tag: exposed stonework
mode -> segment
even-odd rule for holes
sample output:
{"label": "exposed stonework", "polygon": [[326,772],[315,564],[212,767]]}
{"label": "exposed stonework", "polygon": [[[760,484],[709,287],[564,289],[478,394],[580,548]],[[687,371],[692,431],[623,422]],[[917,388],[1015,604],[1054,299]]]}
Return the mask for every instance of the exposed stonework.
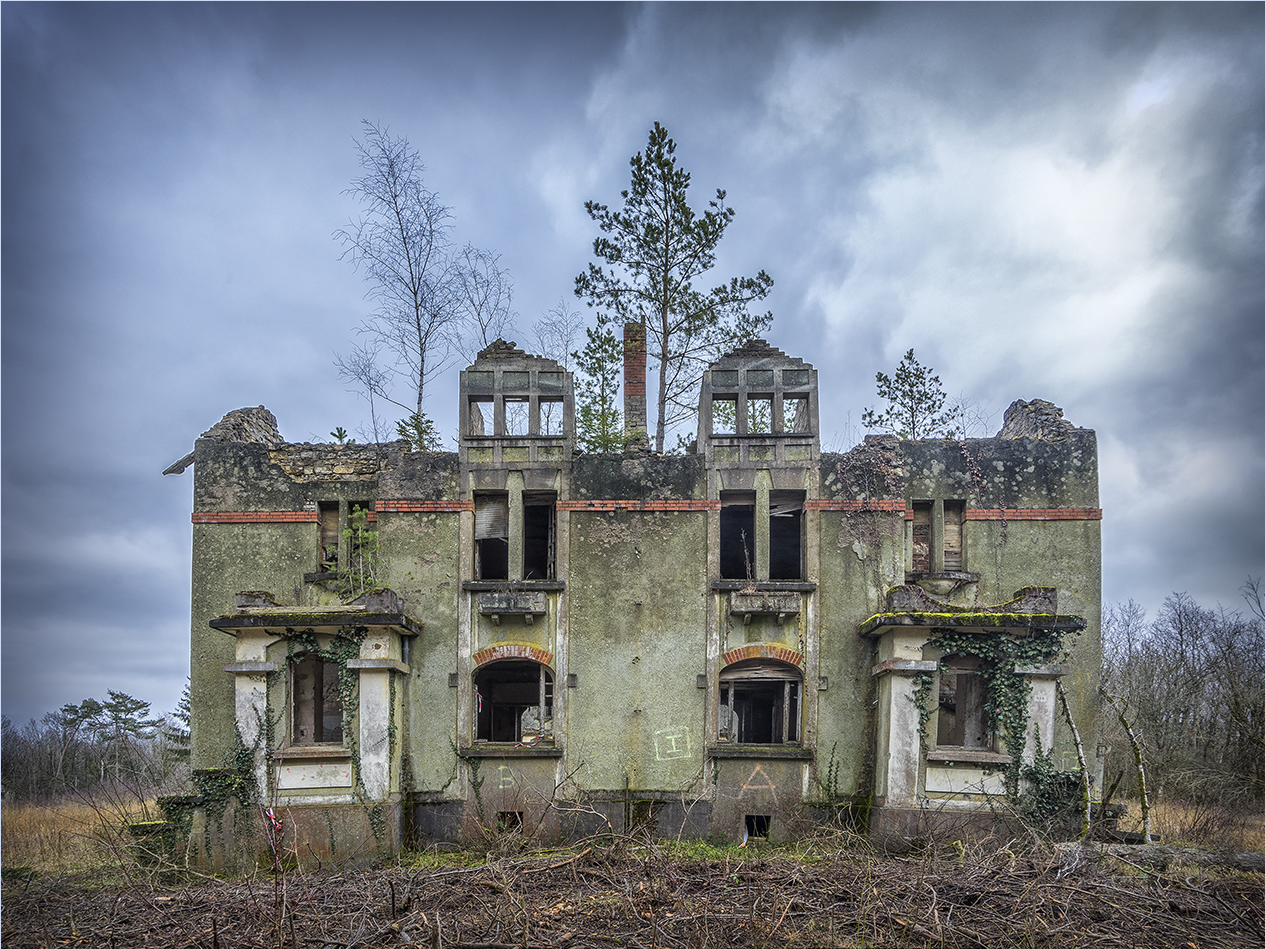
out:
{"label": "exposed stonework", "polygon": [[1015,400],[1004,413],[1004,423],[996,438],[1013,440],[1024,438],[1041,439],[1049,441],[1065,441],[1077,428],[1063,418],[1063,410],[1048,401],[1038,399],[1033,401]]}
{"label": "exposed stonework", "polygon": [[[262,405],[257,407],[244,407],[229,412],[220,421],[203,433],[199,438],[220,442],[258,443],[273,447],[283,444],[284,440],[280,434],[275,416]],[[180,474],[194,461],[195,453],[191,452],[164,470],[162,474]]]}

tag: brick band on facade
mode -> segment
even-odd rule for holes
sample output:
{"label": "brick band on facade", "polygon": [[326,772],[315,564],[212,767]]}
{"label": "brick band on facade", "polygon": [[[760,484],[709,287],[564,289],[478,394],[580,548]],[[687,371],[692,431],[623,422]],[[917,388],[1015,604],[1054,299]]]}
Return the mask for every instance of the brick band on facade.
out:
{"label": "brick band on facade", "polygon": [[530,659],[549,667],[552,663],[553,654],[549,651],[535,645],[518,643],[503,643],[479,650],[472,655],[472,666],[477,668],[493,661],[508,659]]}
{"label": "brick band on facade", "polygon": [[763,658],[779,660],[798,667],[803,667],[803,657],[800,653],[785,646],[769,644],[750,644],[728,651],[722,655],[722,664],[726,666],[745,660]]}
{"label": "brick band on facade", "polygon": [[453,512],[470,511],[474,509],[473,501],[459,500],[377,500],[376,505],[377,512]]}
{"label": "brick band on facade", "polygon": [[1102,508],[1069,508],[1019,508],[967,509],[965,513],[966,520],[985,521],[1015,521],[1102,520]]}
{"label": "brick band on facade", "polygon": [[192,524],[240,524],[263,523],[319,523],[319,514],[315,511],[284,511],[282,512],[194,512],[191,517]]}

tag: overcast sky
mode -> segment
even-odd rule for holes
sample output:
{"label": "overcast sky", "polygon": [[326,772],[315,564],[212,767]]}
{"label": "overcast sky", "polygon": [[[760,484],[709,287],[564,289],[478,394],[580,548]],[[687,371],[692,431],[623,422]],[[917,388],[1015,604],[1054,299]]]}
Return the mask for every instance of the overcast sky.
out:
{"label": "overcast sky", "polygon": [[[597,233],[582,206],[590,198],[614,205],[654,120],[672,133],[698,209],[719,186],[738,213],[721,247],[717,280],[765,269],[774,278],[772,343],[819,368],[824,447],[849,448],[879,370],[891,371],[910,346],[949,389],[992,413],[992,433],[1012,399],[1047,398],[1100,438],[1105,604],[1135,598],[1154,614],[1168,591],[1185,590],[1206,606],[1239,607],[1238,588],[1263,562],[1263,5],[597,5],[5,5],[3,9],[3,712],[17,721],[116,688],[173,709],[188,671],[191,475],[159,475],[229,409],[266,404],[288,441],[325,441],[334,426],[362,426],[365,406],[338,381],[332,362],[367,311],[363,284],[330,236],[357,208],[343,192],[357,171],[353,140],[365,118],[408,138],[427,162],[427,182],[454,211],[455,239],[495,249],[514,277],[519,344],[531,348],[530,326],[571,291]],[[446,434],[455,431],[455,373],[435,382],[429,408]]]}

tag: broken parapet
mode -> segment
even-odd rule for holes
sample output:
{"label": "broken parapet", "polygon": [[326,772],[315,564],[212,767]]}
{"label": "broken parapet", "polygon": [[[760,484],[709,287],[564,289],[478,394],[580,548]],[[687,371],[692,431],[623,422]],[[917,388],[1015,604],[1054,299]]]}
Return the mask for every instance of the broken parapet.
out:
{"label": "broken parapet", "polygon": [[[219,422],[203,433],[199,438],[220,442],[261,443],[272,448],[284,443],[274,415],[262,405],[257,407],[247,407],[234,410],[226,414]],[[181,474],[195,460],[192,452],[164,470],[162,474]]]}
{"label": "broken parapet", "polygon": [[1005,412],[1003,426],[995,438],[1011,440],[1025,438],[1040,439],[1050,441],[1063,441],[1073,433],[1076,427],[1063,418],[1063,410],[1048,401],[1038,399],[1030,401],[1016,399]]}

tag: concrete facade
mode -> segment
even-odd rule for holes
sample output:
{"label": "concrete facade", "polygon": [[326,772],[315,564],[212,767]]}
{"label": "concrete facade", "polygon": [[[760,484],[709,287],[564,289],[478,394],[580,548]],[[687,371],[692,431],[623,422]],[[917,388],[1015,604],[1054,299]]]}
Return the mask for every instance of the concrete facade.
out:
{"label": "concrete facade", "polygon": [[[1066,424],[1050,403],[1016,403],[995,439],[902,441],[875,436],[845,455],[820,452],[817,371],[758,340],[716,361],[703,376],[695,453],[656,457],[639,437],[626,455],[576,454],[572,378],[556,364],[498,341],[461,375],[459,452],[415,453],[407,445],[284,444],[267,410],[239,410],[203,437],[177,467],[195,467],[191,643],[193,767],[215,776],[229,765],[250,773],[244,797],[274,809],[286,834],[329,826],[320,857],[392,850],[412,840],[453,839],[513,826],[542,839],[644,826],[662,835],[789,838],[846,812],[878,834],[908,836],[947,816],[986,814],[1017,746],[988,721],[988,664],[960,649],[971,638],[1058,643],[1058,651],[1018,672],[1028,696],[1026,728],[1061,767],[1076,768],[1070,729],[1058,709],[1055,683],[1062,682],[1085,748],[1093,750],[1092,711],[1099,666],[1100,520],[1095,433]],[[947,657],[936,643],[952,634],[960,651]]]}

